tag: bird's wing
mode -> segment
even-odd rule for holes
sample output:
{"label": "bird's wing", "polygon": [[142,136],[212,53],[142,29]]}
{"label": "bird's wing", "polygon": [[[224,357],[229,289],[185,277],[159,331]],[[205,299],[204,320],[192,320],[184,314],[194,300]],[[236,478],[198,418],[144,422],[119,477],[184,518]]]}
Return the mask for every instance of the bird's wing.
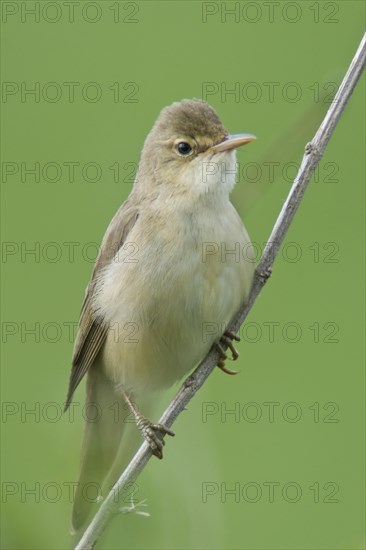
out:
{"label": "bird's wing", "polygon": [[73,354],[72,362],[72,366],[67,397],[65,407],[65,411],[69,407],[74,392],[85,374],[93,363],[103,343],[108,331],[108,325],[100,316],[96,317],[92,307],[92,300],[97,277],[101,270],[108,265],[125,241],[127,236],[135,224],[138,217],[138,209],[128,199],[119,209],[110,224],[103,239],[98,256],[96,260],[91,279],[87,288],[81,311]]}

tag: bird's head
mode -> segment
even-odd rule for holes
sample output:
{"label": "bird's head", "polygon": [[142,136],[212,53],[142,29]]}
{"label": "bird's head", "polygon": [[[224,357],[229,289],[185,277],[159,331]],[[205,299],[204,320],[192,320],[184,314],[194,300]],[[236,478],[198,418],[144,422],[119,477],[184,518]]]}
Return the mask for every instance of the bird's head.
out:
{"label": "bird's head", "polygon": [[220,192],[229,193],[235,184],[236,148],[251,142],[257,138],[250,134],[241,134],[231,135],[227,132],[214,109],[202,100],[192,99],[174,103],[162,110],[155,124],[146,139],[141,157],[139,173],[140,179],[150,180],[156,190],[167,192],[171,195],[183,195],[189,193],[192,198],[205,194]]}

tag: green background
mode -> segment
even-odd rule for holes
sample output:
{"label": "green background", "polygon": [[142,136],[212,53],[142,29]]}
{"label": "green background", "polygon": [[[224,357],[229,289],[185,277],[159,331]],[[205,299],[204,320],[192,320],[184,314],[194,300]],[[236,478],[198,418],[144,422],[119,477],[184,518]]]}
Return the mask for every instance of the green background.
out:
{"label": "green background", "polygon": [[[98,13],[93,5],[81,17],[81,5],[76,6],[74,23],[61,1],[61,18],[52,3],[40,2],[40,21],[22,12],[20,3],[3,1],[2,78],[9,94],[2,97],[3,130],[2,167],[3,312],[2,377],[2,547],[8,549],[68,548],[73,543],[68,531],[71,505],[66,484],[76,481],[82,428],[81,406],[76,407],[74,419],[60,414],[68,382],[72,345],[66,323],[76,323],[95,252],[94,243],[99,243],[110,219],[131,188],[129,173],[137,161],[145,137],[162,107],[181,98],[202,97],[205,83],[210,82],[214,93],[206,97],[231,132],[253,132],[259,140],[239,153],[241,176],[232,198],[256,244],[265,242],[290,186],[289,177],[301,159],[305,143],[313,136],[327,108],[327,95],[344,74],[362,37],[365,7],[361,1],[279,3],[270,21],[268,3],[239,2],[238,17],[223,13],[236,3],[186,1],[125,3],[108,1],[96,2],[100,21],[90,22]],[[164,462],[152,460],[133,488],[135,500],[146,500],[149,517],[127,515],[113,521],[99,543],[100,548],[364,549],[364,294],[364,77],[353,95],[324,155],[317,179],[311,183],[274,268],[273,276],[252,310],[239,347],[239,375],[234,379],[215,371],[175,425],[176,438],[167,442]],[[38,180],[20,171],[38,162],[46,172]],[[29,88],[40,85],[39,102],[29,95],[21,96],[22,81]],[[84,85],[95,81],[102,94],[99,101],[91,102],[93,89]],[[157,418],[167,404],[172,392],[163,395],[157,407]],[[73,103],[64,82],[78,82]],[[72,182],[64,163],[78,162]],[[97,163],[102,173],[99,181],[92,182],[95,173],[89,163]],[[119,162],[120,172],[116,182],[109,167]],[[202,9],[218,10],[203,23]],[[85,397],[83,384],[75,398],[80,405]],[[277,163],[273,180],[268,173],[268,163]],[[119,82],[119,102],[109,87]],[[238,83],[240,95],[224,95]],[[291,81],[301,93],[294,102]],[[69,242],[76,242],[74,259],[69,253]],[[271,98],[267,82],[277,83]],[[272,339],[268,323],[276,323]],[[61,96],[52,101],[56,89],[61,89]],[[119,21],[113,21],[119,3]]]}

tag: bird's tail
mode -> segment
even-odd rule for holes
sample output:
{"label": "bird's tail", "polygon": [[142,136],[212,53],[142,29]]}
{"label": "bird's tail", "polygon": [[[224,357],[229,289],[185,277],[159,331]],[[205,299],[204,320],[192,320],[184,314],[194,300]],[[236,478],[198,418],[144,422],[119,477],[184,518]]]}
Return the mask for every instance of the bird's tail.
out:
{"label": "bird's tail", "polygon": [[[103,485],[106,478],[112,484],[111,473],[108,477],[113,465],[114,476],[113,483],[130,460],[142,441],[141,436],[134,422],[133,416],[126,404],[114,390],[114,386],[107,378],[98,364],[94,364],[88,372],[86,404],[84,410],[85,421],[79,480],[75,495],[72,516],[72,529],[74,533],[81,531],[90,515],[95,503],[103,494]],[[117,460],[118,464],[114,464],[123,435],[124,442]],[[110,486],[104,489],[109,491]]]}

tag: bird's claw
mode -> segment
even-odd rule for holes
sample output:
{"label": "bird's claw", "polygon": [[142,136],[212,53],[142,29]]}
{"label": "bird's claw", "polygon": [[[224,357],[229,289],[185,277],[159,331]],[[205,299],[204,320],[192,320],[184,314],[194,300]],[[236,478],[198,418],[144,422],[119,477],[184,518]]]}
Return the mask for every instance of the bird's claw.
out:
{"label": "bird's claw", "polygon": [[225,331],[219,342],[216,343],[216,347],[220,354],[220,358],[217,365],[221,370],[227,374],[233,375],[238,374],[239,371],[228,369],[225,365],[225,361],[228,357],[222,345],[226,345],[230,349],[232,356],[230,359],[234,361],[240,356],[238,352],[233,344],[233,340],[240,341],[240,337],[231,331]]}
{"label": "bird's claw", "polygon": [[174,437],[175,433],[165,426],[159,423],[155,424],[151,422],[146,418],[141,416],[137,421],[137,425],[141,432],[145,440],[151,448],[152,453],[160,459],[164,458],[163,457],[163,446],[166,444],[163,438],[166,434]]}

